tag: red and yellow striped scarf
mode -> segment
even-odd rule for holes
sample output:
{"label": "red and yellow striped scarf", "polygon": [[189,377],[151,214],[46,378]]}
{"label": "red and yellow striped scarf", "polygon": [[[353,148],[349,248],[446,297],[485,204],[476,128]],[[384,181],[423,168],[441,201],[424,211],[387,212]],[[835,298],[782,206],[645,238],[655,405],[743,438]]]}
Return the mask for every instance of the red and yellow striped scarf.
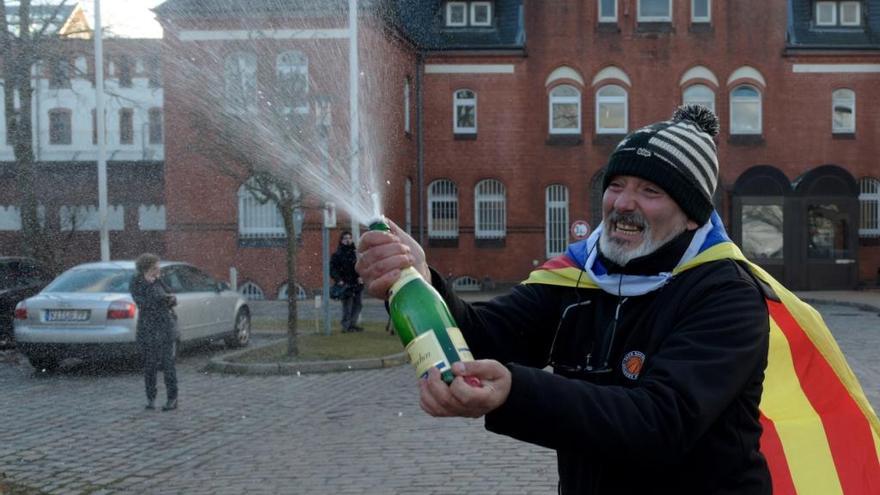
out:
{"label": "red and yellow striped scarf", "polygon": [[[763,431],[760,447],[770,466],[774,494],[859,495],[880,495],[880,423],[860,385],[819,313],[788,290],[760,267],[749,262],[733,242],[720,242],[673,270],[675,275],[703,263],[728,258],[744,262],[754,275],[772,288],[780,300],[767,299],[770,318],[769,350],[760,409]],[[533,272],[525,282],[588,288],[598,288],[570,257],[562,256],[552,259]]]}

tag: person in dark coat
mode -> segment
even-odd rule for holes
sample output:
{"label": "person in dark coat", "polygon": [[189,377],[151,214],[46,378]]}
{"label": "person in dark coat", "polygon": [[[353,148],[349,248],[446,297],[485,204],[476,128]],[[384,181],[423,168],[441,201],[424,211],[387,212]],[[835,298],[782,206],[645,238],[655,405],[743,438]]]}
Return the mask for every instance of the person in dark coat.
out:
{"label": "person in dark coat", "polygon": [[336,286],[342,289],[342,295],[340,299],[342,304],[341,327],[343,332],[359,332],[364,330],[358,323],[362,307],[362,298],[363,282],[355,269],[356,257],[356,249],[351,232],[345,231],[341,235],[338,247],[331,257],[330,264],[330,275],[333,279]]}
{"label": "person in dark coat", "polygon": [[[769,345],[769,316],[761,286],[740,264],[713,247],[731,245],[712,203],[718,180],[716,146],[717,118],[702,106],[681,107],[670,120],[639,129],[622,140],[609,159],[604,176],[603,221],[588,239],[572,244],[565,255],[552,259],[509,293],[484,303],[468,304],[454,294],[439,274],[428,266],[422,247],[392,222],[391,233],[367,232],[361,237],[358,268],[372,296],[385,297],[403,267],[414,266],[443,296],[476,361],[450,364],[456,379],[447,387],[434,367],[419,384],[421,409],[434,416],[484,417],[487,430],[557,451],[560,494],[640,494],[646,492],[698,495],[769,494],[772,490],[770,471],[759,446],[762,429],[759,409]],[[480,379],[481,387],[468,385],[467,375]]]}
{"label": "person in dark coat", "polygon": [[166,411],[176,409],[178,404],[178,388],[175,364],[176,317],[172,309],[176,304],[176,298],[160,279],[159,257],[146,252],[136,259],[136,273],[131,282],[131,293],[139,312],[136,333],[136,338],[143,356],[145,388],[147,400],[146,409],[155,409],[155,401],[157,394],[157,373],[160,366],[163,371],[167,402],[161,410]]}

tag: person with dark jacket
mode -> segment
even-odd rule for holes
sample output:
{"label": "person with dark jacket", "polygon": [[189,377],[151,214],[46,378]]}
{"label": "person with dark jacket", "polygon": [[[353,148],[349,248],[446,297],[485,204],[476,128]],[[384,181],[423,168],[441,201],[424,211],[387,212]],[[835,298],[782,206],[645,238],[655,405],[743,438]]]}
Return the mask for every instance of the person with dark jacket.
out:
{"label": "person with dark jacket", "polygon": [[362,308],[362,297],[363,283],[355,268],[356,260],[356,249],[351,232],[343,231],[337,249],[333,254],[330,261],[330,275],[341,292],[340,300],[342,304],[341,327],[343,332],[358,332],[364,329],[357,324]]}
{"label": "person with dark jacket", "polygon": [[[428,267],[422,247],[392,223],[392,233],[368,232],[361,237],[358,267],[372,295],[384,297],[402,267],[414,266],[442,294],[477,361],[452,364],[455,381],[448,387],[434,368],[420,384],[420,407],[433,416],[485,417],[486,429],[557,451],[560,494],[674,493],[679,494],[769,494],[772,490],[767,462],[759,450],[759,405],[768,352],[769,325],[768,312],[760,285],[735,261],[711,249],[729,241],[711,201],[719,178],[716,151],[717,118],[704,107],[680,107],[671,120],[654,124],[629,134],[612,153],[604,174],[603,221],[588,239],[571,245],[564,256],[552,259],[509,293],[484,303],[468,304],[455,295],[437,272]],[[479,377],[482,387],[468,385],[463,376]]]}
{"label": "person with dark jacket", "polygon": [[176,297],[172,295],[160,278],[159,256],[145,252],[136,259],[136,273],[131,282],[131,293],[138,310],[136,337],[143,357],[145,386],[147,401],[146,409],[155,409],[155,401],[157,394],[157,378],[158,366],[162,368],[166,391],[166,404],[162,407],[163,411],[173,410],[177,408],[178,389],[175,364],[176,317],[172,309],[176,304]]}

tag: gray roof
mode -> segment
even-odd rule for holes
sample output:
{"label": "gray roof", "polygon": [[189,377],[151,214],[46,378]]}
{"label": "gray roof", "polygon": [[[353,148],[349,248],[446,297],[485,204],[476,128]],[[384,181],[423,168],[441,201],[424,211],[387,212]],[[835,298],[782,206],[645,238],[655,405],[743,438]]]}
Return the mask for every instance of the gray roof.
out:
{"label": "gray roof", "polygon": [[789,48],[808,49],[863,49],[876,50],[880,49],[880,0],[862,0],[862,25],[857,27],[833,27],[815,26],[814,21],[814,0],[788,0],[788,44]]}
{"label": "gray roof", "polygon": [[524,18],[522,0],[495,0],[493,12],[494,18],[492,27],[445,27],[444,1],[440,0],[393,0],[387,7],[388,20],[393,24],[417,45],[426,50],[432,51],[453,50],[481,50],[522,49],[525,44]]}
{"label": "gray roof", "polygon": [[[306,17],[347,16],[349,0],[167,0],[152,10],[162,17],[173,18],[195,19],[241,17],[260,18],[271,16],[287,16]],[[370,7],[377,3],[377,0],[358,0],[358,6],[362,9]]]}
{"label": "gray roof", "polygon": [[[77,6],[77,2],[72,2],[61,6],[57,4],[49,5],[31,5],[29,10],[30,22],[30,29],[32,33],[42,29],[44,25],[48,24],[45,34],[57,34],[73,14]],[[7,5],[6,10],[7,21],[10,31],[19,36],[19,5]]]}

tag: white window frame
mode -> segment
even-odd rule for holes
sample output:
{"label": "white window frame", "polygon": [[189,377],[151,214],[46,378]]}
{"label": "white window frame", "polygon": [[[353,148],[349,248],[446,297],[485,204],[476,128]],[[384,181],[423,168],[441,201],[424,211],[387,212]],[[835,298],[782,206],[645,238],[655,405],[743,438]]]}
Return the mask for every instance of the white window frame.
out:
{"label": "white window frame", "polygon": [[503,183],[496,179],[484,179],[476,184],[474,191],[474,211],[475,239],[503,239],[506,235],[506,189]]}
{"label": "white window frame", "polygon": [[241,238],[279,238],[286,237],[286,233],[283,220],[274,202],[270,200],[263,203],[251,191],[246,184],[242,184],[237,191],[238,203],[238,233]]}
{"label": "white window frame", "polygon": [[[848,88],[841,88],[832,92],[832,133],[844,133],[846,134],[855,133],[856,129],[856,95],[854,91]],[[835,113],[835,109],[839,106],[847,106],[851,109],[852,121],[851,126],[847,127],[840,127],[836,126]]]}
{"label": "white window frame", "polygon": [[290,106],[291,101],[282,101],[283,111],[285,114],[293,112],[300,114],[309,114],[309,63],[307,55],[301,51],[297,50],[287,50],[277,55],[276,60],[276,79],[282,97],[291,96],[282,92],[289,89],[284,87],[285,79],[294,74],[299,74],[303,76],[304,84],[302,100],[298,106],[294,107]]}
{"label": "white window frame", "polygon": [[[549,102],[548,100],[549,121],[548,125],[550,134],[558,135],[559,134],[581,134],[582,130],[582,95],[580,90],[575,86],[568,84],[562,84],[553,87],[548,94]],[[554,109],[555,105],[567,105],[570,104],[576,104],[577,108],[577,128],[560,128],[554,127]],[[564,96],[554,95],[554,92],[562,88],[572,88],[577,94],[573,96]]]}
{"label": "white window frame", "polygon": [[[596,91],[596,103],[595,107],[596,131],[597,134],[626,134],[628,131],[628,91],[622,85],[610,84],[603,86]],[[605,105],[618,105],[623,104],[624,114],[624,126],[621,128],[602,127],[601,112],[601,108]],[[602,91],[611,88],[619,88],[624,92],[624,96],[605,96],[601,95]]]}
{"label": "white window frame", "polygon": [[637,0],[637,22],[671,22],[672,18],[672,0],[666,0],[667,5],[668,16],[643,16],[641,10],[642,12],[642,4],[643,0]]}
{"label": "white window frame", "polygon": [[[458,196],[457,185],[452,181],[448,179],[439,179],[430,183],[428,187],[428,237],[432,239],[453,239],[458,238],[459,213],[458,208]],[[434,218],[434,213],[439,207],[445,210],[454,208],[454,219],[446,229],[442,229],[435,225]]]}
{"label": "white window frame", "polygon": [[265,300],[265,294],[262,288],[254,282],[249,281],[239,286],[238,292],[246,299],[250,301],[257,300]]}
{"label": "white window frame", "polygon": [[[714,90],[709,85],[699,83],[690,85],[683,90],[682,97],[682,102],[684,105],[695,104],[699,104],[707,107],[714,113],[716,113],[715,106],[716,95]],[[688,93],[696,90],[703,87],[711,93],[711,100],[702,95],[688,97]]]}
{"label": "white window frame", "polygon": [[[477,116],[477,93],[469,89],[464,88],[455,90],[453,97],[453,129],[455,134],[477,134]],[[458,120],[458,114],[459,108],[467,107],[469,106],[473,107],[474,121],[474,126],[460,126]],[[472,93],[473,97],[466,97],[459,95],[464,92]]]}
{"label": "white window frame", "polygon": [[[228,55],[224,61],[224,101],[226,109],[234,114],[241,115],[248,113],[255,113],[257,109],[257,94],[258,89],[257,78],[257,59],[255,54],[248,52],[236,52]],[[238,80],[232,80],[234,76]],[[233,75],[232,71],[236,71]]]}
{"label": "white window frame", "polygon": [[[691,22],[696,24],[699,23],[711,23],[712,0],[691,0]],[[696,3],[699,1],[706,1],[706,16],[696,16]]]}
{"label": "white window frame", "polygon": [[[856,27],[861,26],[861,1],[841,1],[839,7],[840,11],[838,16],[839,22],[841,26],[852,27]],[[855,21],[844,21],[844,9],[848,6],[855,7]]]}
{"label": "white window frame", "polygon": [[[446,21],[445,25],[448,27],[466,27],[468,23],[468,7],[467,2],[461,1],[451,1],[446,4]],[[453,8],[461,8],[463,12],[463,18],[461,22],[453,22],[452,17],[452,12]]]}
{"label": "white window frame", "polygon": [[569,195],[568,188],[562,184],[551,184],[545,190],[545,257],[549,258],[563,254],[567,248],[569,237]]}
{"label": "white window frame", "polygon": [[860,192],[859,198],[860,208],[860,220],[859,237],[880,237],[880,180],[872,177],[865,177],[859,180]]}
{"label": "white window frame", "polygon": [[[819,1],[815,3],[815,26],[833,26],[837,25],[837,18],[838,2],[834,1]],[[831,20],[823,20],[822,15],[822,10],[825,9],[825,14],[831,14]]]}
{"label": "white window frame", "polygon": [[[756,86],[749,84],[740,84],[730,90],[730,133],[736,135],[761,135],[763,126],[763,96],[761,90]],[[741,126],[735,125],[735,120],[736,115],[735,106],[737,104],[755,102],[751,97],[734,96],[733,93],[738,89],[743,87],[749,88],[757,92],[758,117],[757,130],[754,131],[742,128]]]}
{"label": "white window frame", "polygon": [[404,107],[404,129],[405,133],[411,133],[411,123],[410,108],[411,104],[410,97],[411,90],[410,81],[409,77],[406,77],[404,81],[403,103]]}
{"label": "white window frame", "polygon": [[[486,1],[474,1],[470,3],[470,25],[476,27],[491,27],[493,19],[492,2]],[[485,21],[477,22],[476,12],[478,7],[485,7],[487,11],[487,20]]]}
{"label": "white window frame", "polygon": [[618,19],[617,9],[618,1],[616,0],[612,0],[613,10],[611,14],[604,12],[603,5],[603,0],[597,0],[598,18],[598,23],[617,23]]}

